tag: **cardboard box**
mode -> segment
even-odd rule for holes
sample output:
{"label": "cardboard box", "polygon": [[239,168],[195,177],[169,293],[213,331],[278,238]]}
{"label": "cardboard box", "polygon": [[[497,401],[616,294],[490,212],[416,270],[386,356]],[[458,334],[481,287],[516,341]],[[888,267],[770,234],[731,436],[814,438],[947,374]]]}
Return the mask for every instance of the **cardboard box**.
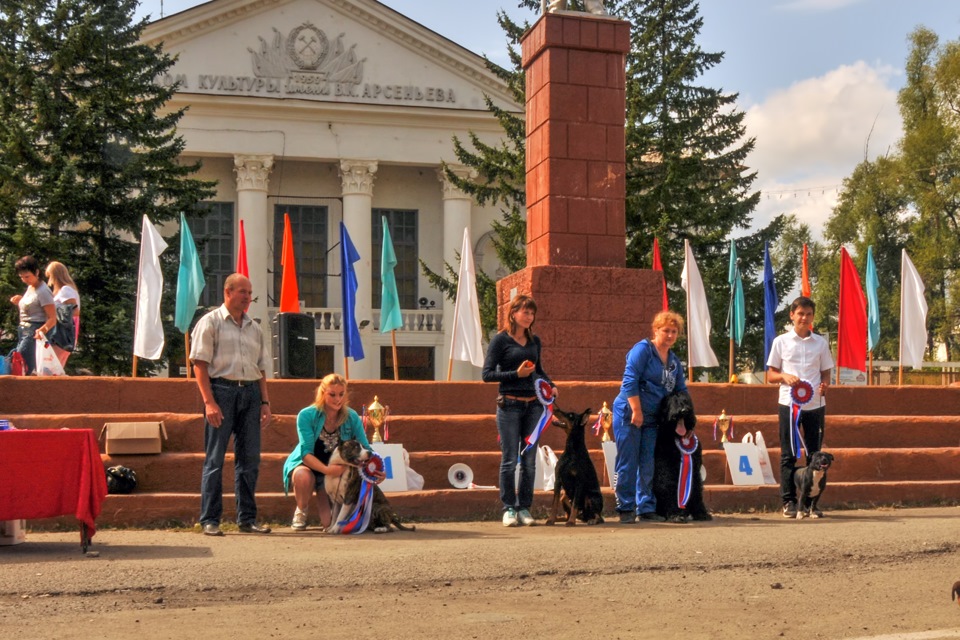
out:
{"label": "cardboard box", "polygon": [[107,455],[132,454],[161,454],[161,434],[164,440],[167,436],[163,422],[129,422],[127,423],[105,423],[100,435],[101,439],[106,434],[105,450]]}
{"label": "cardboard box", "polygon": [[26,520],[11,520],[9,521],[0,521],[0,546],[6,546],[20,544],[25,542],[26,528]]}

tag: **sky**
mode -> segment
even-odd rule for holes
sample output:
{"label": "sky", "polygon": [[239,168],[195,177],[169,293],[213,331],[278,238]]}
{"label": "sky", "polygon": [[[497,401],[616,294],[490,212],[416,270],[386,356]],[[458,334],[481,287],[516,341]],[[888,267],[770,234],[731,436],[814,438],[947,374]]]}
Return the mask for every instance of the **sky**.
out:
{"label": "sky", "polygon": [[[756,146],[747,163],[759,173],[753,187],[763,194],[750,227],[761,227],[779,213],[793,213],[810,225],[816,239],[835,205],[842,182],[860,161],[894,151],[902,130],[896,95],[905,82],[904,65],[909,49],[908,35],[920,25],[935,31],[943,42],[960,40],[960,4],[951,0],[700,0],[700,14],[704,22],[698,42],[703,52],[724,53],[723,61],[700,78],[702,85],[738,94],[737,108],[746,113],[747,136],[756,138]],[[537,15],[517,8],[517,0],[381,0],[384,4],[468,49],[506,66],[506,42],[495,16],[502,8],[514,19],[534,21]],[[163,15],[171,15],[202,3],[195,0],[162,0]],[[143,0],[137,16],[161,17],[161,0]]]}

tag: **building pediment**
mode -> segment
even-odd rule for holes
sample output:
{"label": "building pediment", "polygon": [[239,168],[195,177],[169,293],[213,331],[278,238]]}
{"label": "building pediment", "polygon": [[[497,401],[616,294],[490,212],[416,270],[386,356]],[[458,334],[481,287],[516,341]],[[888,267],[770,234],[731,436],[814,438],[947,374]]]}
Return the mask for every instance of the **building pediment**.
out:
{"label": "building pediment", "polygon": [[215,0],[149,24],[143,33],[143,42],[162,43],[166,51],[178,57],[176,64],[159,82],[180,82],[180,93],[273,99],[298,99],[325,102],[485,111],[484,94],[503,108],[520,111],[502,82],[486,69],[484,59],[374,0]]}

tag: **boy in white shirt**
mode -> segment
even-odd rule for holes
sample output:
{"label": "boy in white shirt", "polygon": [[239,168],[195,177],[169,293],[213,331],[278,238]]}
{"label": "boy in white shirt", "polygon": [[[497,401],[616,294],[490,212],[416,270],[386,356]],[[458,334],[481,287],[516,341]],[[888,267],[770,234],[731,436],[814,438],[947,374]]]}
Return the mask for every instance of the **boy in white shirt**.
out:
{"label": "boy in white shirt", "polygon": [[[790,306],[790,316],[794,328],[774,339],[767,362],[769,382],[780,384],[779,403],[779,429],[781,453],[781,493],[784,517],[795,518],[797,514],[797,500],[794,478],[797,460],[801,452],[795,444],[799,439],[797,421],[802,429],[807,458],[820,449],[823,438],[825,411],[824,400],[834,362],[826,339],[811,330],[816,305],[810,298],[802,296],[795,299]],[[795,411],[799,411],[799,417],[795,419]]]}

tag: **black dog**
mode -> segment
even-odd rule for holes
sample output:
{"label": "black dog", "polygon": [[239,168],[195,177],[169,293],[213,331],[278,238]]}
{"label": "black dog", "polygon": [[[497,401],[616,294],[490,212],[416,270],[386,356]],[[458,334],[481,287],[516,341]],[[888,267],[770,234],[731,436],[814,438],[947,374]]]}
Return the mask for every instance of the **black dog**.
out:
{"label": "black dog", "polygon": [[[697,421],[692,400],[686,392],[673,392],[663,399],[657,417],[658,430],[654,456],[655,464],[653,487],[657,513],[671,522],[684,523],[690,518],[699,521],[713,520],[703,500],[703,482],[701,474],[702,460],[702,447],[694,438],[693,432]],[[696,443],[695,451],[690,453],[692,465],[692,485],[686,507],[679,507],[678,489],[684,453],[681,448],[688,449]]]}
{"label": "black dog", "polygon": [[824,515],[817,508],[818,502],[827,484],[827,472],[834,460],[834,455],[821,451],[812,453],[806,467],[797,468],[794,475],[794,482],[796,487],[798,498],[797,519],[801,519],[807,516],[818,519]]}
{"label": "black dog", "polygon": [[[591,412],[589,408],[581,414],[561,411],[558,407],[552,423],[568,433],[564,450],[558,459],[555,469],[554,499],[551,512],[546,524],[551,525],[555,523],[561,502],[567,515],[566,526],[574,526],[576,517],[590,525],[602,523],[603,499],[597,474],[585,443],[585,424]],[[561,501],[561,489],[564,494]]]}

